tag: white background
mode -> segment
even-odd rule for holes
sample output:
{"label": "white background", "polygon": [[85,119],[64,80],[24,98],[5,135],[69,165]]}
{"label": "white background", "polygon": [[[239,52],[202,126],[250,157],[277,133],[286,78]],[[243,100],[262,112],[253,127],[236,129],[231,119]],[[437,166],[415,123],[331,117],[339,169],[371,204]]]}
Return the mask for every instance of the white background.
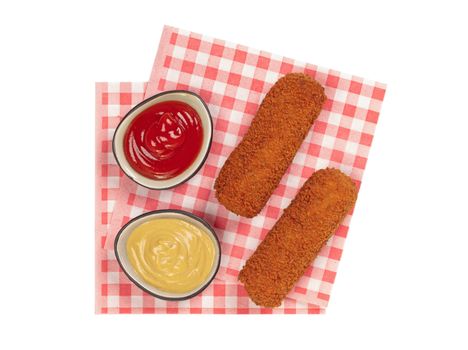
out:
{"label": "white background", "polygon": [[[2,2],[0,8],[1,170],[1,229],[0,348],[83,348],[95,344],[107,349],[174,348],[185,346],[193,348],[239,349],[272,347],[329,349],[467,348],[468,283],[467,174],[468,128],[467,11],[451,1],[398,4],[394,1],[344,2],[246,1],[163,1],[98,2],[94,4],[41,1]],[[94,309],[94,81],[147,81],[164,23],[387,83],[388,88],[352,224],[326,316],[95,316]]]}

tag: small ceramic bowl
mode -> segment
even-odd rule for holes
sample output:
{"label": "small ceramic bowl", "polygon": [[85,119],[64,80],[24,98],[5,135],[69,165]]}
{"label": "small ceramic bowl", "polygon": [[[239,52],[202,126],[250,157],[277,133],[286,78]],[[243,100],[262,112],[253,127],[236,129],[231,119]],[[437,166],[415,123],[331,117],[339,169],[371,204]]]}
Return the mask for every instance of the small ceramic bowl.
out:
{"label": "small ceramic bowl", "polygon": [[[174,187],[188,180],[197,173],[207,158],[211,144],[213,132],[213,124],[211,115],[207,106],[200,96],[192,92],[184,90],[173,90],[160,93],[149,98],[143,101],[131,109],[125,116],[119,124],[114,134],[112,147],[114,155],[118,164],[124,173],[132,180],[141,185],[150,189],[162,190]],[[133,119],[139,115],[148,108],[158,103],[167,101],[178,101],[186,103],[194,109],[198,114],[202,123],[203,135],[203,140],[199,153],[191,165],[182,173],[172,178],[161,180],[153,179],[146,177],[135,170],[130,164],[126,158],[124,151],[124,138],[127,130]]]}
{"label": "small ceramic bowl", "polygon": [[[158,298],[165,300],[183,300],[191,298],[203,291],[213,280],[219,269],[221,257],[221,249],[219,241],[212,227],[207,222],[191,213],[180,210],[169,210],[159,210],[148,212],[134,218],[121,228],[116,237],[114,243],[114,249],[117,260],[123,271],[134,284],[146,292]],[[145,222],[152,220],[158,218],[165,218],[180,219],[188,222],[203,230],[211,239],[215,248],[215,260],[212,269],[204,282],[197,288],[186,293],[172,293],[161,290],[149,284],[140,277],[134,270],[128,258],[126,247],[128,238],[135,228]]]}

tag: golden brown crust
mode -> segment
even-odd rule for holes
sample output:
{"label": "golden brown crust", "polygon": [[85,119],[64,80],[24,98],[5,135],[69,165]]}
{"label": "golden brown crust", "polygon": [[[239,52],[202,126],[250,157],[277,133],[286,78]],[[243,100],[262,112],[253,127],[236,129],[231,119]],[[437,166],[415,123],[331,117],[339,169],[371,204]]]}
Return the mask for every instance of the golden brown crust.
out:
{"label": "golden brown crust", "polygon": [[357,197],[357,190],[351,178],[336,169],[323,169],[314,173],[305,183],[294,199],[278,221],[248,260],[239,275],[239,279],[244,285],[251,299],[258,305],[266,307],[274,307],[279,306],[285,297],[315,258],[322,247],[335,231],[346,215],[353,206]]}
{"label": "golden brown crust", "polygon": [[216,197],[227,209],[241,216],[252,217],[260,212],[277,186],[293,159],[304,138],[315,120],[318,116],[326,99],[323,87],[317,82],[305,74],[297,73],[291,73],[278,80],[265,97],[244,138],[231,154],[221,170],[215,183]]}

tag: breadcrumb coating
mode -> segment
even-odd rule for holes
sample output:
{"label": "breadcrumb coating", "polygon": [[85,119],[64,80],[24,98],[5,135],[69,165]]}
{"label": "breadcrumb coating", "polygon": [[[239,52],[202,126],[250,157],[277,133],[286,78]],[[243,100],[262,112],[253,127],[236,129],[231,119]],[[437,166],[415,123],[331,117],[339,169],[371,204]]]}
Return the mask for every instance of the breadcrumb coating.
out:
{"label": "breadcrumb coating", "polygon": [[296,283],[316,257],[322,247],[333,234],[346,215],[354,205],[357,197],[357,189],[351,178],[336,169],[328,168],[316,171],[305,183],[281,217],[246,263],[239,275],[239,279],[244,285],[251,299],[258,305],[266,307],[277,307]]}
{"label": "breadcrumb coating", "polygon": [[218,176],[215,183],[216,197],[228,210],[245,217],[254,217],[260,212],[278,185],[313,123],[318,116],[326,99],[323,87],[309,76],[301,73],[290,73],[278,80],[266,95],[244,138],[229,156]]}

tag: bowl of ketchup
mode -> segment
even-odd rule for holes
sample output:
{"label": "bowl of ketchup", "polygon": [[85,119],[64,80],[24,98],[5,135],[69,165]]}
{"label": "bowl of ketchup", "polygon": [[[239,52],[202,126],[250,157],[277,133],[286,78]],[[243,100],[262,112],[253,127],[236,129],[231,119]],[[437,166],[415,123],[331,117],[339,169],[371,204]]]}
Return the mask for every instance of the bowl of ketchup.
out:
{"label": "bowl of ketchup", "polygon": [[195,93],[183,90],[174,90],[160,93],[143,101],[131,109],[120,122],[115,132],[113,140],[113,152],[118,164],[124,173],[135,182],[147,188],[161,190],[174,187],[186,181],[196,174],[206,159],[211,145],[213,130],[212,118],[205,102]]}

